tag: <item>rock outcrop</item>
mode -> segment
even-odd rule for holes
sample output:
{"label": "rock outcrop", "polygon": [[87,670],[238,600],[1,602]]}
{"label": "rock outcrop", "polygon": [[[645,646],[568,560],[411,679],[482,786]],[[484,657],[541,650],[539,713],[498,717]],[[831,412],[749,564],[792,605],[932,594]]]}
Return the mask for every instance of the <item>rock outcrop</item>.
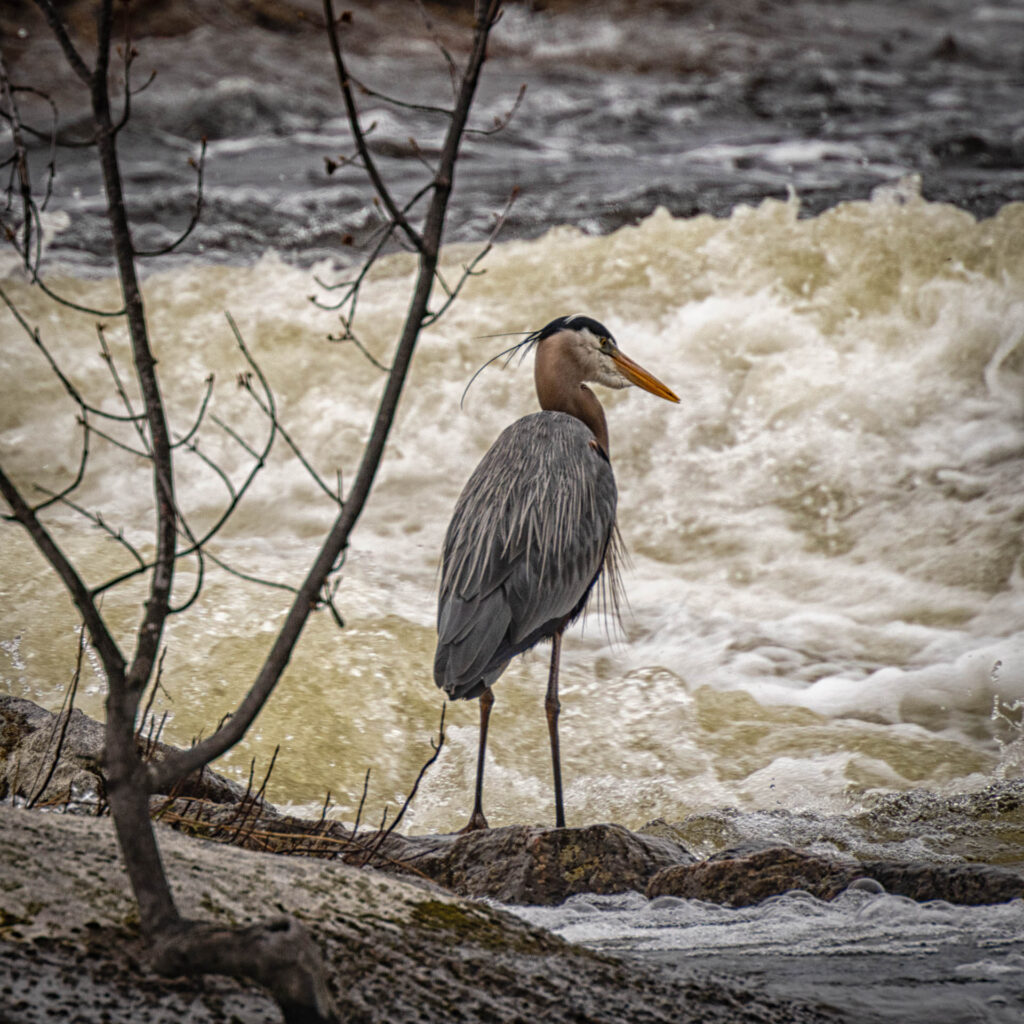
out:
{"label": "rock outcrop", "polygon": [[554,905],[577,893],[615,894],[629,890],[643,891],[650,879],[668,866],[691,864],[697,859],[673,839],[632,832],[616,824],[597,824],[583,828],[549,828],[519,825],[444,836],[389,837],[379,850],[394,862],[408,866],[460,895],[523,905]]}
{"label": "rock outcrop", "polygon": [[[102,755],[104,743],[104,726],[76,709],[58,716],[23,698],[0,694],[0,800],[27,801],[43,806],[57,806],[73,812],[94,813],[103,799]],[[237,804],[244,798],[244,789],[205,766],[202,771],[187,778],[176,789],[177,795],[218,804]],[[172,748],[163,743],[150,741],[140,735],[139,744],[146,755],[157,759]]]}
{"label": "rock outcrop", "polygon": [[[304,922],[322,950],[341,1017],[350,1024],[419,1021],[477,1024],[484,1020],[663,1024],[821,1024],[834,1018],[825,1010],[764,995],[744,982],[703,972],[693,975],[599,955],[567,943],[499,909],[462,900],[425,881],[387,876],[334,861],[270,855],[192,839],[160,826],[159,835],[164,864],[183,914],[235,926],[284,908]],[[279,1009],[264,992],[227,978],[166,979],[149,970],[134,907],[109,819],[37,812],[0,805],[0,1018],[7,1024],[53,1024],[60,1021],[115,1024],[186,1019],[192,1024],[237,1020],[258,1024],[280,1021]]]}
{"label": "rock outcrop", "polygon": [[[852,858],[833,853],[813,853],[776,840],[742,842],[699,862],[676,837],[677,830],[662,821],[636,833],[614,823],[562,829],[519,825],[460,834],[420,836],[353,834],[339,821],[314,822],[288,816],[207,768],[177,788],[174,797],[152,797],[153,816],[195,836],[269,852],[328,858],[428,880],[459,896],[490,899],[514,905],[555,905],[578,893],[612,894],[632,890],[654,897],[664,894],[742,907],[798,889],[829,900],[851,885],[871,887],[923,901],[934,899],[973,905],[1004,902],[1024,895],[1024,878],[1016,871],[981,864]],[[102,792],[102,726],[76,711],[65,721],[25,700],[0,695],[0,799],[25,800],[42,792],[43,802],[93,813]],[[56,738],[64,732],[61,754],[52,773]],[[169,747],[150,743],[149,755],[159,758]]]}
{"label": "rock outcrop", "polygon": [[950,903],[975,905],[1001,903],[1024,896],[1024,877],[1015,871],[978,864],[929,864],[917,862],[865,861],[813,854],[787,846],[750,844],[721,852],[699,863],[673,865],[657,873],[648,883],[644,893],[650,898],[666,895],[703,900],[736,907],[753,905],[769,897],[799,890],[829,901],[849,887],[906,896],[919,901],[944,900]]}

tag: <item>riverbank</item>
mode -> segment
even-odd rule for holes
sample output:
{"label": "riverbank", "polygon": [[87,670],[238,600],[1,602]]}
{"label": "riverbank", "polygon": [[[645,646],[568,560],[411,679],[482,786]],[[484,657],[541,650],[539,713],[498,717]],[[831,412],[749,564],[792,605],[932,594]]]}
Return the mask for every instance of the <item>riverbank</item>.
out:
{"label": "riverbank", "polygon": [[[566,943],[498,908],[457,899],[439,888],[333,862],[269,855],[191,839],[162,826],[160,836],[163,859],[181,909],[186,915],[236,925],[287,909],[309,926],[323,951],[342,1019],[351,1022],[521,1020],[619,1022],[822,1022],[836,1018],[812,1007],[764,997],[738,979],[638,966]],[[248,1024],[280,1020],[278,1007],[260,991],[223,978],[163,979],[149,970],[110,821],[2,807],[0,811],[0,873],[4,879],[0,920],[0,980],[6,1024],[50,1024],[60,1020],[115,1023],[244,1020]]]}
{"label": "riverbank", "polygon": [[[191,835],[157,824],[166,868],[183,914],[236,926],[284,910],[303,920],[324,952],[335,996],[346,1021],[467,1020],[779,1022],[874,1021],[879,1004],[924,1012],[940,1004],[954,1020],[1000,1020],[1024,1007],[1024,878],[1016,871],[969,862],[949,852],[931,864],[868,863],[807,843],[806,821],[775,816],[783,838],[750,840],[705,858],[694,857],[679,840],[687,828],[660,822],[636,833],[611,824],[571,830],[518,826],[459,836],[391,836],[378,846],[372,833],[354,837],[341,822],[293,819],[209,771],[174,802],[154,797],[154,810]],[[0,987],[11,1006],[5,1022],[181,1020],[278,1020],[276,1006],[260,991],[223,978],[165,979],[150,971],[109,819],[94,815],[102,727],[77,711],[66,725],[63,749],[45,789],[61,720],[28,701],[0,696],[0,837]],[[962,822],[1002,813],[1005,825],[1021,814],[1023,786],[1011,783],[946,808]],[[713,916],[719,937],[760,916],[772,927],[760,945],[699,948]],[[926,938],[909,952],[882,940],[889,925]],[[828,917],[831,947],[809,942],[806,921]],[[687,953],[674,952],[668,934],[688,926]],[[878,1003],[849,979],[864,975],[868,963]],[[614,928],[645,935],[648,948],[616,939]],[[15,807],[38,792],[51,814]],[[942,925],[959,934],[954,944],[939,938]],[[989,1016],[961,1017],[980,1004]],[[804,919],[798,943],[791,923]],[[990,910],[953,904],[993,904]]]}

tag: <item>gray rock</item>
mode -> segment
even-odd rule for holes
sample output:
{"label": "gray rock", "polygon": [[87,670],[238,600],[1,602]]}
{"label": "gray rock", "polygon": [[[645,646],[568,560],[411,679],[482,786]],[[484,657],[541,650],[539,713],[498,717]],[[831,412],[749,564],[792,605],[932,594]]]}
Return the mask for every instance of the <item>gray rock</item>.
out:
{"label": "gray rock", "polygon": [[653,877],[646,888],[647,897],[671,896],[699,899],[737,907],[751,905],[773,896],[800,889],[826,901],[854,884],[923,901],[939,899],[952,903],[974,905],[998,903],[1024,897],[1024,876],[1014,871],[978,864],[928,864],[912,862],[864,861],[819,855],[784,846],[750,843],[721,852],[701,863],[668,867]]}
{"label": "gray rock", "polygon": [[598,824],[582,828],[548,828],[519,825],[446,836],[408,837],[393,835],[382,846],[380,852],[462,895],[521,905],[554,905],[577,893],[615,894],[629,890],[643,891],[651,877],[669,865],[690,864],[696,860],[682,845],[672,839],[633,832],[615,824]]}
{"label": "gray rock", "polygon": [[[352,1024],[414,1021],[477,1024],[482,1021],[520,1021],[669,1024],[824,1024],[835,1016],[799,1001],[763,997],[756,987],[711,973],[688,974],[596,954],[565,942],[494,907],[464,901],[423,881],[389,877],[333,861],[268,855],[195,840],[159,826],[162,857],[181,911],[187,916],[237,926],[285,908],[305,923],[323,952],[342,1019]],[[280,1012],[263,991],[226,978],[166,979],[151,972],[137,928],[137,917],[109,820],[0,807],[0,1016],[6,1024],[44,1024],[71,1019],[85,1024],[188,1021],[197,1024],[236,1019],[251,1024],[280,1021]]]}
{"label": "gray rock", "polygon": [[[58,806],[73,813],[95,813],[104,796],[103,774],[104,726],[75,708],[70,714],[55,715],[29,700],[0,694],[0,800],[33,801],[42,806]],[[176,786],[176,795],[218,804],[237,804],[245,794],[243,788],[208,768],[203,769]],[[139,737],[139,747],[145,757],[157,760],[174,748]]]}
{"label": "gray rock", "polygon": [[[85,811],[97,807],[103,791],[101,767],[104,741],[103,726],[76,709],[69,715],[57,716],[28,700],[0,694],[0,800],[32,800],[45,804],[61,803],[71,810]],[[59,762],[54,765],[59,744],[61,748]]]}

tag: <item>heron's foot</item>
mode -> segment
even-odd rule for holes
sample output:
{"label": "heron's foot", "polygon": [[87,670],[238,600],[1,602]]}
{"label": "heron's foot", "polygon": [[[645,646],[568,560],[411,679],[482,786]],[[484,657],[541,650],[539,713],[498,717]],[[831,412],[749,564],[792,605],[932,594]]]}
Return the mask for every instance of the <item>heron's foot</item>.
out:
{"label": "heron's foot", "polygon": [[474,811],[468,823],[458,834],[462,834],[478,830],[485,830],[489,828],[487,821],[482,811],[477,807]]}

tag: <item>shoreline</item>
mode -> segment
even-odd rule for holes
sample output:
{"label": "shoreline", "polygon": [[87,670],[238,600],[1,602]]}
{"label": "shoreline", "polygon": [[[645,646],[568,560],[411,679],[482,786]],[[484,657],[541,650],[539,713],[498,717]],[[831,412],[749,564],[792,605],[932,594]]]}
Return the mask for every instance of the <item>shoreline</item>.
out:
{"label": "shoreline", "polygon": [[[493,901],[553,908],[575,893],[646,891],[650,907],[717,904],[739,910],[775,900],[873,900],[897,892],[942,904],[1022,902],[1024,875],[971,863],[909,865],[901,882],[886,865],[861,864],[839,857],[825,857],[772,841],[744,844],[700,861],[688,853],[664,822],[635,833],[610,824],[570,830],[515,826],[462,835],[387,838],[375,857],[388,871],[344,863],[336,830],[284,816],[262,801],[245,812],[247,848],[192,837],[222,832],[248,798],[240,788],[207,770],[188,795],[173,802],[154,796],[154,808],[178,814],[192,836],[158,823],[162,857],[183,914],[238,925],[283,908],[303,920],[323,948],[344,1019],[354,1021],[519,1019],[620,1021],[808,1024],[867,1021],[843,958],[823,952],[791,963],[772,949],[684,957],[595,950],[565,941]],[[109,819],[14,808],[51,754],[54,715],[18,698],[0,697],[3,773],[0,779],[0,876],[0,987],[11,997],[12,1023],[34,1024],[70,1016],[82,1021],[176,1020],[187,1009],[193,1021],[278,1019],[276,1005],[260,991],[223,978],[165,979],[150,971]],[[949,997],[942,970],[958,978],[984,954],[967,946],[931,960],[865,948],[849,964],[885,985],[917,993],[921,1007]],[[64,789],[83,795],[97,769],[102,726],[75,711],[54,776],[53,799]],[[993,1000],[1024,998],[1024,972],[990,970],[990,976],[964,976],[960,994]],[[982,799],[974,812],[985,814],[985,798],[1012,814],[1024,804],[1024,782]],[[278,852],[256,852],[269,835],[278,836]]]}

